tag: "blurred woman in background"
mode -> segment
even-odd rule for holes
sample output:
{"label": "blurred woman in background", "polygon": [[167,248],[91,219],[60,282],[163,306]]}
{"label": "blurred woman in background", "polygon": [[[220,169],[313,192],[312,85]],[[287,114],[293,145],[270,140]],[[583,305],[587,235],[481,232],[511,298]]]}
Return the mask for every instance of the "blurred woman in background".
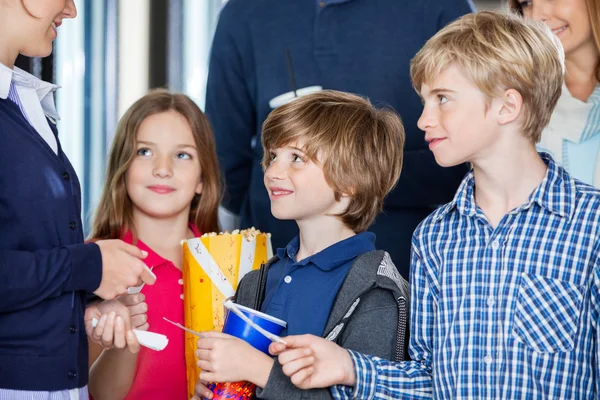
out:
{"label": "blurred woman in background", "polygon": [[526,17],[546,23],[559,38],[564,48],[566,69],[565,81],[561,97],[556,107],[549,124],[543,132],[541,141],[538,145],[538,150],[548,152],[576,178],[600,188],[600,0],[509,0],[510,8]]}

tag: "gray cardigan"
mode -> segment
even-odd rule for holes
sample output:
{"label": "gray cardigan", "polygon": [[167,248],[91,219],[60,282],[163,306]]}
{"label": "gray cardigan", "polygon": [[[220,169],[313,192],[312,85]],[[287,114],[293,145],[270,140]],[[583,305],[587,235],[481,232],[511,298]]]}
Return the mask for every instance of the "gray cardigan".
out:
{"label": "gray cardigan", "polygon": [[[345,348],[391,360],[400,361],[405,357],[407,333],[409,294],[408,283],[399,275],[387,252],[376,250],[364,254],[356,258],[334,301],[324,332],[324,337]],[[283,372],[276,358],[265,388],[257,390],[256,396],[262,399],[285,400],[304,399],[333,399],[329,388],[321,389],[303,390],[295,387]],[[259,310],[264,299],[267,272],[270,266],[279,259],[275,256],[259,270],[248,273],[241,281],[236,294],[236,303]]]}

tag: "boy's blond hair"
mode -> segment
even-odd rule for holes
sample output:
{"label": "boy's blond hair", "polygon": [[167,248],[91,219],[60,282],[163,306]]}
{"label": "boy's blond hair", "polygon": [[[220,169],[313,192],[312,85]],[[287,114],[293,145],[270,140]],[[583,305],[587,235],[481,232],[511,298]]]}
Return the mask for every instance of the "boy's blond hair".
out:
{"label": "boy's blond hair", "polygon": [[419,93],[423,83],[432,83],[444,69],[454,64],[459,66],[468,79],[486,95],[489,101],[508,89],[516,89],[523,97],[523,134],[535,144],[539,141],[543,130],[549,122],[551,115],[560,96],[564,73],[564,53],[559,40],[545,24],[523,18],[515,14],[484,11],[466,15],[445,27],[430,39],[411,61],[411,75],[414,87]]}
{"label": "boy's blond hair", "polygon": [[381,210],[384,198],[396,184],[401,172],[404,140],[404,128],[399,116],[392,110],[376,108],[366,99],[352,94],[335,91],[321,91],[297,99],[274,110],[264,122],[262,131],[263,159],[264,167],[269,162],[270,151],[301,141],[304,145],[303,151],[309,159],[318,164],[323,170],[326,181],[334,191],[336,200],[340,200],[343,193],[351,197],[347,210],[337,216],[356,233],[366,230]]}

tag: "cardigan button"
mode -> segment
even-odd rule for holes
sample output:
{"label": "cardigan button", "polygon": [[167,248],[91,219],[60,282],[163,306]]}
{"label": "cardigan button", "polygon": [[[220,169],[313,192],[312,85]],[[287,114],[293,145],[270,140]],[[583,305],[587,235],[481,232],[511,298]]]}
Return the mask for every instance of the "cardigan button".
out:
{"label": "cardigan button", "polygon": [[67,172],[66,171],[63,175],[63,179],[66,181],[70,180],[70,174]]}
{"label": "cardigan button", "polygon": [[73,325],[71,325],[70,328],[70,332],[73,334],[77,333],[78,331],[77,327]]}
{"label": "cardigan button", "polygon": [[71,379],[73,379],[77,377],[77,373],[74,371],[69,371],[68,373],[68,377]]}
{"label": "cardigan button", "polygon": [[77,227],[77,223],[75,221],[71,221],[69,224],[69,226],[71,230],[75,230]]}

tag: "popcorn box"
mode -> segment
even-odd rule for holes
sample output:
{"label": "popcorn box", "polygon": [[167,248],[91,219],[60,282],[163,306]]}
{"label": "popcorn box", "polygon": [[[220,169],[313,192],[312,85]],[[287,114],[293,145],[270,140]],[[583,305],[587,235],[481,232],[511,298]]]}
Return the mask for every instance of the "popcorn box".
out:
{"label": "popcorn box", "polygon": [[[213,330],[222,330],[225,318],[223,302],[234,295],[238,285],[245,274],[252,270],[257,269],[273,255],[270,235],[252,228],[245,230],[219,234],[215,233],[206,234],[199,238],[195,238],[183,241],[183,265],[184,319],[186,327],[198,332]],[[190,333],[185,332],[185,354],[189,396],[191,397],[200,372],[195,354],[197,337]]]}

